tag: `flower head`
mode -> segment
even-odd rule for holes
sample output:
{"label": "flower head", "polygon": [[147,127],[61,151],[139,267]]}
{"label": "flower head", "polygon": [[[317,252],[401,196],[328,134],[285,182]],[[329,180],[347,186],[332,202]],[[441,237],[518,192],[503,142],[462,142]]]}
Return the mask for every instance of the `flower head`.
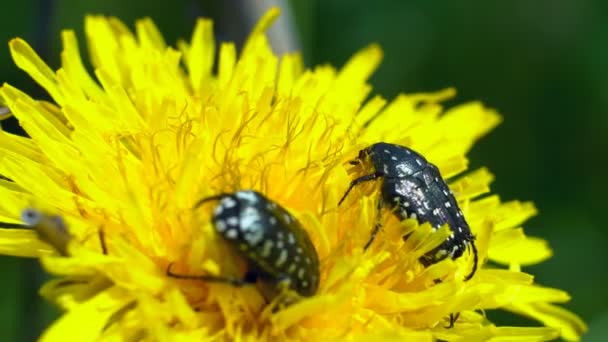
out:
{"label": "flower head", "polygon": [[[381,338],[399,340],[484,340],[493,337],[524,340],[577,339],[586,328],[579,318],[554,304],[570,300],[566,292],[537,285],[520,267],[548,259],[552,252],[543,240],[526,236],[519,225],[537,212],[532,203],[503,202],[495,195],[485,196],[493,177],[487,169],[467,171],[466,154],[475,141],[501,122],[500,115],[476,102],[445,109],[440,102],[454,95],[452,88],[435,93],[401,95],[391,101],[372,95],[367,79],[379,63],[383,52],[374,44],[355,54],[339,71],[327,65],[305,70],[298,53],[279,57],[272,53],[264,32],[278,14],[275,8],[260,20],[238,55],[233,43],[220,44],[217,61],[211,21],[198,20],[190,42],[180,42],[177,49],[168,46],[150,19],[138,20],[134,34],[116,18],[87,16],[86,30],[94,77],[85,69],[73,31],[63,31],[62,68],[53,72],[22,39],[10,41],[13,60],[51,95],[53,102],[38,101],[6,83],[0,90],[0,97],[30,136],[26,138],[0,131],[0,173],[10,180],[0,179],[0,220],[19,224],[22,208],[33,207],[49,216],[35,227],[57,235],[54,240],[29,230],[7,229],[0,230],[0,253],[39,258],[47,271],[57,276],[42,288],[41,294],[67,311],[42,335],[44,340],[91,340],[102,338],[172,340],[275,340],[324,340]],[[168,277],[167,267],[180,274],[240,277],[247,269],[246,261],[218,236],[212,222],[212,206],[193,207],[201,198],[253,188],[285,208],[301,224],[315,247],[320,265],[320,286],[313,296],[299,298],[286,306],[275,305],[282,295],[268,296],[258,287]],[[363,148],[380,141],[409,146],[435,164],[447,180],[476,238],[480,264],[476,275],[466,282],[473,258],[468,254],[424,267],[418,258],[442,243],[451,234],[447,226],[436,231],[412,218],[401,222],[389,214],[382,216],[382,228],[370,249],[362,250],[377,219],[378,184],[372,182],[354,190],[342,206],[336,205],[358,170],[347,165]],[[484,317],[483,310],[504,309],[540,321],[541,327],[497,327]],[[461,313],[453,329],[445,328],[454,313]],[[63,254],[52,247],[53,241],[62,241]],[[47,219],[62,216],[63,221]]]}

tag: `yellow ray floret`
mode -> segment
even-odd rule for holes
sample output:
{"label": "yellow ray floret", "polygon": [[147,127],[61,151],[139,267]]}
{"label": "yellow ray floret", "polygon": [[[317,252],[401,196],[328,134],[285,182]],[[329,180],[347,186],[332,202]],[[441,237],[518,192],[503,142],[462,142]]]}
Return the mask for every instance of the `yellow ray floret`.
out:
{"label": "yellow ray floret", "polygon": [[[43,341],[148,340],[174,341],[257,340],[386,340],[431,341],[437,339],[454,341],[578,339],[587,328],[579,318],[555,305],[570,300],[566,292],[538,285],[520,267],[545,261],[553,253],[544,240],[527,236],[520,225],[537,211],[531,203],[501,202],[497,195],[486,196],[494,176],[484,168],[467,172],[467,153],[475,142],[502,121],[500,115],[476,102],[445,109],[442,102],[456,93],[452,88],[434,93],[399,95],[392,102],[372,93],[367,80],[381,62],[382,50],[374,43],[358,52],[340,70],[327,65],[306,69],[299,54],[277,56],[271,50],[264,32],[279,13],[274,8],[261,19],[238,54],[234,43],[215,44],[211,20],[197,20],[191,40],[178,42],[178,49],[168,45],[151,19],[137,21],[134,33],[118,19],[89,15],[84,23],[93,72],[87,72],[73,31],[62,32],[61,69],[54,71],[20,38],[9,42],[14,62],[46,90],[54,102],[39,101],[6,83],[0,89],[0,100],[29,134],[27,138],[0,131],[0,220],[19,224],[21,210],[32,206],[44,214],[62,216],[69,233],[69,242],[58,255],[56,242],[27,229],[0,229],[0,254],[39,258],[53,278],[40,292],[67,312],[42,335]],[[247,268],[246,262],[217,235],[212,222],[213,205],[192,209],[199,198],[253,188],[284,207],[301,223],[315,247],[320,261],[320,285],[315,295],[281,305],[284,293],[268,297],[262,286],[235,287],[228,284],[171,278],[166,272],[170,264],[182,274],[240,278]],[[381,141],[412,147],[436,164],[449,185],[476,238],[480,259],[479,269],[471,281],[462,281],[471,269],[472,257],[468,254],[455,260],[447,259],[425,268],[418,259],[441,244],[451,234],[447,225],[436,231],[414,219],[400,221],[388,213],[381,216],[382,228],[370,249],[362,250],[377,219],[378,184],[370,183],[354,190],[345,205],[336,205],[352,179],[345,166],[365,147]],[[483,316],[483,310],[504,309],[539,321],[538,327],[498,327]],[[453,328],[446,328],[455,313],[461,313]]]}

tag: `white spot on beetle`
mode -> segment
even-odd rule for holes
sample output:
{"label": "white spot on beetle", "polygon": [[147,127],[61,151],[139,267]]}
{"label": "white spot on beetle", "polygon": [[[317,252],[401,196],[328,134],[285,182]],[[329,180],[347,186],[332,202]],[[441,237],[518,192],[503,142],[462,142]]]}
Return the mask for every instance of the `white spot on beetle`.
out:
{"label": "white spot on beetle", "polygon": [[446,201],[444,204],[446,208],[450,208],[451,206],[450,202]]}
{"label": "white spot on beetle", "polygon": [[439,208],[435,208],[433,211],[433,215],[435,215],[435,216],[439,215],[440,211]]}
{"label": "white spot on beetle", "polygon": [[266,240],[262,248],[261,256],[265,258],[269,257],[271,253],[273,246],[273,241],[269,240]]}
{"label": "white spot on beetle", "polygon": [[259,197],[252,191],[240,191],[236,193],[236,197],[239,199],[248,201],[254,203],[259,201]]}
{"label": "white spot on beetle", "polygon": [[302,281],[301,285],[303,286],[301,287],[308,287],[308,282],[306,281]]}
{"label": "white spot on beetle", "polygon": [[293,233],[289,233],[288,238],[288,240],[289,244],[294,245],[296,241],[295,240],[295,235],[294,237]]}
{"label": "white spot on beetle", "polygon": [[234,216],[233,217],[229,217],[226,221],[229,226],[237,226],[239,222],[238,218]]}
{"label": "white spot on beetle", "polygon": [[262,229],[258,229],[256,230],[250,231],[246,233],[244,237],[247,242],[252,246],[256,245],[262,241],[264,237],[264,233]]}
{"label": "white spot on beetle", "polygon": [[398,158],[394,156],[391,156],[391,160],[396,161],[398,160]]}
{"label": "white spot on beetle", "polygon": [[382,150],[387,154],[391,154],[391,152],[387,149]]}
{"label": "white spot on beetle", "polygon": [[411,213],[410,218],[416,219],[417,217],[416,213]]}
{"label": "white spot on beetle", "polygon": [[222,220],[217,220],[215,223],[215,228],[217,232],[222,233],[226,230],[226,223]]}
{"label": "white spot on beetle", "polygon": [[226,232],[225,236],[230,239],[234,239],[237,238],[238,234],[238,233],[237,229],[232,228],[234,229],[230,229]]}
{"label": "white spot on beetle", "polygon": [[418,165],[421,166],[422,166],[422,161],[420,159],[416,158],[415,160]]}
{"label": "white spot on beetle", "polygon": [[305,270],[304,268],[300,268],[297,275],[299,279],[303,279],[305,274]]}
{"label": "white spot on beetle", "polygon": [[241,226],[243,230],[256,230],[261,229],[260,222],[261,217],[260,212],[256,209],[252,207],[246,207],[241,214],[240,222],[241,220]]}
{"label": "white spot on beetle", "polygon": [[275,217],[270,217],[269,219],[269,223],[272,225],[276,225],[277,221]]}
{"label": "white spot on beetle", "polygon": [[291,274],[292,273],[296,270],[297,266],[295,263],[291,263],[287,271],[287,272]]}
{"label": "white spot on beetle", "polygon": [[230,208],[235,207],[237,203],[235,199],[231,197],[227,196],[222,199],[220,203],[224,208]]}
{"label": "white spot on beetle", "polygon": [[275,263],[275,266],[278,267],[282,266],[286,261],[287,259],[288,254],[286,250],[284,249],[282,249],[278,258]]}

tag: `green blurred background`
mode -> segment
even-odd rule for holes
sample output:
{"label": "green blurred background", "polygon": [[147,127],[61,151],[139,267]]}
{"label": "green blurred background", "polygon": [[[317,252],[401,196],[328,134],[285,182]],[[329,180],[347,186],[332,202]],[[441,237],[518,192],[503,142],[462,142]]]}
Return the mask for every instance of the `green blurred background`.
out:
{"label": "green blurred background", "polygon": [[[535,201],[542,214],[525,224],[528,234],[547,238],[554,249],[555,256],[543,264],[525,269],[536,275],[537,282],[567,290],[574,299],[565,305],[581,315],[591,327],[583,341],[608,341],[608,247],[608,230],[603,228],[607,205],[608,183],[605,178],[608,159],[608,2],[599,0],[579,1],[555,0],[492,2],[479,0],[457,1],[370,1],[356,0],[316,1],[292,0],[278,32],[278,40],[285,39],[290,24],[294,25],[297,38],[289,40],[287,46],[301,46],[307,66],[328,62],[340,67],[353,52],[372,42],[380,42],[385,52],[384,62],[371,81],[376,92],[390,98],[401,92],[431,91],[450,86],[457,87],[458,97],[452,104],[478,99],[502,113],[505,123],[475,146],[470,156],[473,167],[486,165],[498,176],[492,188],[505,200],[518,199]],[[84,52],[83,19],[86,13],[96,13],[117,16],[130,25],[138,18],[148,16],[153,18],[171,45],[180,37],[189,38],[196,16],[214,17],[217,21],[218,39],[241,41],[258,15],[253,10],[273,1],[173,1],[152,5],[145,1],[11,1],[3,1],[0,25],[0,42],[18,36],[26,39],[55,69],[59,66],[60,28],[71,28],[77,30]],[[37,290],[44,278],[36,261],[0,256],[0,272],[4,275],[3,290],[0,294],[0,340],[5,341],[32,341],[55,316],[54,309],[38,299]],[[1,79],[40,97],[46,96],[28,77],[13,65],[6,44],[0,51]],[[488,313],[492,318],[504,324],[532,324],[508,315]]]}

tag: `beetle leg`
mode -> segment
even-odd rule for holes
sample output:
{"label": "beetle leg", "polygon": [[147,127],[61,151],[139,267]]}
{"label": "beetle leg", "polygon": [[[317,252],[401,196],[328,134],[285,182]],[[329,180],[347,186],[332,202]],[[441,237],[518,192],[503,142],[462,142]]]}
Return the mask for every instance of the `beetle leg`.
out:
{"label": "beetle leg", "polygon": [[378,202],[377,209],[377,213],[376,222],[374,227],[371,233],[371,235],[368,241],[365,245],[363,249],[364,249],[364,252],[370,246],[382,226],[381,222],[383,205],[384,203],[382,199],[381,198]]}
{"label": "beetle leg", "polygon": [[357,185],[363,182],[374,180],[376,179],[384,176],[384,173],[380,172],[376,172],[374,173],[362,176],[351,181],[349,188],[347,190],[340,200],[338,204],[339,207],[341,204],[345,199],[351,190]]}
{"label": "beetle leg", "polygon": [[100,242],[101,249],[103,254],[105,255],[109,254],[108,253],[105,236],[105,232],[102,226],[100,228],[98,231],[98,235]]}
{"label": "beetle leg", "polygon": [[449,317],[450,317],[449,325],[444,327],[447,329],[449,329],[453,328],[455,323],[458,319],[460,315],[460,313],[456,313],[456,314],[451,313]]}
{"label": "beetle leg", "polygon": [[254,272],[247,272],[243,278],[239,279],[240,278],[227,277],[208,275],[191,275],[179,274],[172,272],[171,268],[174,263],[170,263],[167,268],[166,273],[167,276],[179,279],[201,280],[202,281],[209,282],[224,283],[239,287],[255,283],[257,280],[258,275]]}

